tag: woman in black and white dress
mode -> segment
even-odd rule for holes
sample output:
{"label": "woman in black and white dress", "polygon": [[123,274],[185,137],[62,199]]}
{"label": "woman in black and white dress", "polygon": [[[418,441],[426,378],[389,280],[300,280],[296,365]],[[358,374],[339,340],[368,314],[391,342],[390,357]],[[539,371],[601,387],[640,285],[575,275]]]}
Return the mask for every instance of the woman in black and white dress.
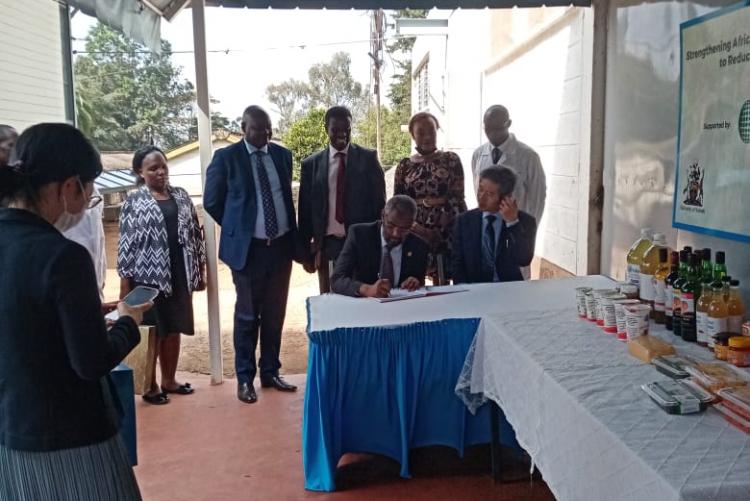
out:
{"label": "woman in black and white dress", "polygon": [[194,391],[189,383],[180,383],[175,379],[180,349],[180,335],[194,335],[192,292],[205,288],[205,248],[195,208],[185,189],[170,186],[166,155],[156,146],[148,146],[136,151],[133,160],[133,171],[138,177],[140,187],[123,204],[120,216],[120,236],[118,252],[118,272],[121,278],[121,298],[139,284],[157,288],[160,292],[154,302],[154,309],[144,316],[144,323],[155,326],[158,339],[157,353],[161,375],[161,386],[157,385],[154,368],[150,391],[142,396],[150,404],[165,404],[169,402],[168,394],[190,395]]}

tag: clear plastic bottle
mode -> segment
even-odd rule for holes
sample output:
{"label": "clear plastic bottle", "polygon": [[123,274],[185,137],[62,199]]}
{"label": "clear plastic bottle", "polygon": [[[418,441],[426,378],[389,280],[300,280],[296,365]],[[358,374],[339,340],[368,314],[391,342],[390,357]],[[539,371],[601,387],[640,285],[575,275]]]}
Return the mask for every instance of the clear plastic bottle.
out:
{"label": "clear plastic bottle", "polygon": [[[670,271],[670,266],[668,260],[670,250],[666,247],[659,248],[659,263],[654,275],[654,286],[655,294],[654,301],[653,318],[657,324],[664,324],[666,319],[666,314],[667,288],[666,279]],[[668,298],[671,304],[672,297]]]}
{"label": "clear plastic bottle", "polygon": [[730,284],[732,279],[731,276],[725,275],[721,280],[722,284],[723,296],[725,302],[729,302]]}
{"label": "clear plastic bottle", "polygon": [[654,277],[660,265],[659,260],[659,253],[660,249],[667,249],[665,235],[661,233],[654,233],[652,243],[645,252],[641,261],[639,276],[639,298],[644,304],[648,304],[651,308],[651,317],[654,318],[655,310],[654,302],[656,294]]}
{"label": "clear plastic bottle", "polygon": [[696,319],[697,343],[703,346],[708,346],[710,343],[709,335],[707,329],[707,322],[709,306],[713,293],[711,282],[703,278],[701,295],[696,304]]}
{"label": "clear plastic bottle", "polygon": [[742,325],[745,320],[746,314],[746,309],[740,291],[740,284],[739,280],[731,280],[730,285],[730,291],[727,304],[728,312],[728,332],[738,335],[741,335],[742,331]]}
{"label": "clear plastic bottle", "polygon": [[640,269],[643,259],[645,253],[651,245],[651,238],[652,230],[649,228],[643,228],[639,239],[631,247],[627,255],[627,266],[626,281],[634,285],[639,286],[640,274]]}
{"label": "clear plastic bottle", "polygon": [[706,330],[710,340],[709,346],[713,348],[713,341],[718,335],[727,333],[728,312],[728,308],[726,303],[723,298],[723,288],[720,282],[714,282],[713,285],[712,299],[709,305],[708,316],[706,322]]}

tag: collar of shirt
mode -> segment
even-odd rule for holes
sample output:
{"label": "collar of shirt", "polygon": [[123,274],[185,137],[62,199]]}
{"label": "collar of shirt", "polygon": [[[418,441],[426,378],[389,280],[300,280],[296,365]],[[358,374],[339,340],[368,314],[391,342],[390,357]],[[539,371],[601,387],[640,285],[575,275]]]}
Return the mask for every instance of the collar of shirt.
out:
{"label": "collar of shirt", "polygon": [[347,156],[350,145],[348,143],[345,149],[340,151],[335,149],[333,146],[329,145],[329,158],[330,164],[334,162],[336,158],[335,155],[340,152]]}
{"label": "collar of shirt", "polygon": [[[381,229],[381,249],[387,246],[387,243]],[[395,251],[399,251],[402,249],[403,243],[396,246],[392,247],[391,251],[392,253]]]}
{"label": "collar of shirt", "polygon": [[268,154],[268,144],[264,145],[262,148],[258,148],[251,144],[245,139],[243,139],[244,143],[249,154],[252,155],[254,152],[259,151],[264,152],[262,153]]}
{"label": "collar of shirt", "polygon": [[[502,144],[498,146],[502,152],[502,156],[505,156],[515,148],[516,140],[514,134],[510,133],[508,137]],[[490,155],[492,154],[492,150],[496,147],[491,142],[487,142],[486,147],[485,154]]]}

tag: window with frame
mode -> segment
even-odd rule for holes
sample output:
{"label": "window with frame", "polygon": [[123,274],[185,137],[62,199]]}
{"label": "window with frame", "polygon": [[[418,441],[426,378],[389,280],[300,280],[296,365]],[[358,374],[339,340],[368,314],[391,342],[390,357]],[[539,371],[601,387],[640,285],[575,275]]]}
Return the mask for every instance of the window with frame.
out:
{"label": "window with frame", "polygon": [[429,60],[426,60],[419,69],[416,76],[417,91],[417,103],[419,110],[427,110],[429,107],[429,97],[430,93],[429,82]]}

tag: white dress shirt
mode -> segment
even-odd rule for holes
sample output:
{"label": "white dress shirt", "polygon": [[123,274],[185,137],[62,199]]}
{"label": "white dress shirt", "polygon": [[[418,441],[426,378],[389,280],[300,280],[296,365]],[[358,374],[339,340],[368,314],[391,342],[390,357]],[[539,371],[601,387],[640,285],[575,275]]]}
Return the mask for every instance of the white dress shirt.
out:
{"label": "white dress shirt", "polygon": [[[391,256],[393,265],[394,277],[394,283],[390,285],[394,288],[399,288],[401,283],[400,280],[401,265],[403,246],[400,244],[391,249]],[[387,243],[381,229],[381,258],[382,260],[383,251],[386,247]],[[382,262],[381,265],[382,268]]]}
{"label": "white dress shirt", "polygon": [[[100,297],[103,301],[103,290],[105,285],[107,265],[105,247],[105,237],[102,219],[103,213],[104,203],[100,202],[96,207],[84,210],[84,216],[80,222],[62,234],[67,238],[85,247],[92,259],[94,265]],[[95,186],[91,196],[102,196]]]}
{"label": "white dress shirt", "polygon": [[[345,236],[345,227],[344,223],[340,223],[336,219],[337,185],[337,179],[339,167],[339,159],[335,156],[340,151],[329,145],[328,196],[328,222],[326,235],[334,236],[342,238]],[[349,145],[347,144],[346,148],[341,151],[345,156],[344,160],[346,166],[348,163],[348,155]]]}
{"label": "white dress shirt", "polygon": [[[286,207],[284,201],[283,190],[279,176],[272,159],[268,151],[268,145],[265,146],[259,150],[265,153],[262,157],[263,161],[263,167],[266,171],[271,189],[277,221],[278,234],[273,238],[280,237],[289,231],[289,222]],[[245,140],[244,141],[247,150],[251,158],[251,165],[255,188],[257,205],[257,215],[254,227],[254,238],[261,239],[267,239],[265,227],[265,217],[263,205],[262,192],[257,170],[257,161],[253,153],[259,149],[254,146]]]}

